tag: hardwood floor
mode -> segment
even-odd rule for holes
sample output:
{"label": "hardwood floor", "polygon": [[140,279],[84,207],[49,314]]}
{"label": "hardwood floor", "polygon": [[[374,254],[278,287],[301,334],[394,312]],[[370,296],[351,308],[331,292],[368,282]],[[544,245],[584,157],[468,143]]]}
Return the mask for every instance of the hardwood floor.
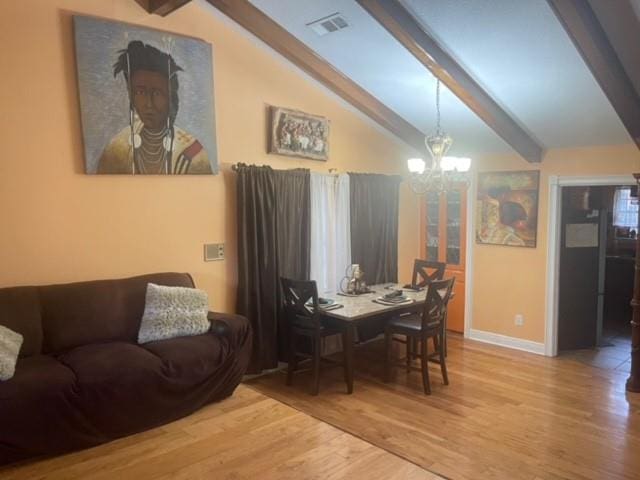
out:
{"label": "hardwood floor", "polygon": [[448,365],[451,386],[443,387],[437,365],[431,367],[432,396],[423,396],[420,373],[397,369],[395,383],[382,383],[383,342],[374,342],[358,349],[354,395],[346,395],[341,369],[323,370],[319,397],[308,395],[308,374],[296,375],[293,387],[285,387],[283,372],[257,378],[239,387],[234,396],[169,425],[80,452],[0,470],[0,480],[43,479],[90,480],[205,479],[436,479],[440,475],[451,479],[578,480],[640,479],[640,396],[624,393],[625,372],[592,367],[566,358],[547,358],[469,341],[450,335]]}
{"label": "hardwood floor", "polygon": [[411,463],[340,430],[241,385],[233,397],[209,406],[186,418],[159,428],[112,442],[92,449],[0,470],[0,478],[4,480],[39,479],[125,480],[130,479],[140,480],[257,479],[316,479],[320,480],[339,479],[417,479],[434,480],[440,478]]}
{"label": "hardwood floor", "polygon": [[624,383],[628,374],[620,371],[595,368],[569,359],[544,357],[479,343],[450,335],[448,360],[450,387],[442,386],[438,365],[433,365],[430,370],[433,395],[428,397],[423,394],[419,371],[407,374],[404,369],[396,369],[396,382],[388,384],[382,382],[383,342],[376,342],[357,348],[356,377],[353,395],[346,395],[340,369],[322,371],[319,397],[308,396],[307,379],[304,374],[295,377],[293,387],[286,387],[281,372],[251,380],[248,384],[262,392],[409,460],[435,473],[454,479],[516,479],[539,480],[578,479],[583,480],[640,479],[640,394],[625,394]]}

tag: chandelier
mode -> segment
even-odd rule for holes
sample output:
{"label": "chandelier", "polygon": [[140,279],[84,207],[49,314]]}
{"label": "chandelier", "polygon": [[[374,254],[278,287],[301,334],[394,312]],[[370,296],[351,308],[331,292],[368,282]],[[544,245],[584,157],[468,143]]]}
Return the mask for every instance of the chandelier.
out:
{"label": "chandelier", "polygon": [[425,145],[431,157],[429,168],[422,158],[411,158],[406,162],[410,173],[410,187],[417,194],[424,194],[430,191],[437,192],[444,192],[452,189],[454,185],[468,186],[467,174],[472,160],[466,158],[446,156],[453,142],[452,138],[441,129],[440,96],[440,80],[437,78],[436,89],[436,107],[437,119],[435,132],[425,138]]}

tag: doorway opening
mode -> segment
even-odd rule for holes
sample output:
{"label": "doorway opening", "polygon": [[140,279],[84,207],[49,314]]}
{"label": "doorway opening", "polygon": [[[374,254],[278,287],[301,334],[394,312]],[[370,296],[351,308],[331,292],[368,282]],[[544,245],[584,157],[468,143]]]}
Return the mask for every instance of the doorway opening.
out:
{"label": "doorway opening", "polygon": [[638,218],[637,188],[627,185],[582,185],[561,187],[558,197],[560,202],[557,314],[557,349],[559,354],[598,367],[626,371],[630,370],[631,316],[630,302],[633,295],[634,272]]}

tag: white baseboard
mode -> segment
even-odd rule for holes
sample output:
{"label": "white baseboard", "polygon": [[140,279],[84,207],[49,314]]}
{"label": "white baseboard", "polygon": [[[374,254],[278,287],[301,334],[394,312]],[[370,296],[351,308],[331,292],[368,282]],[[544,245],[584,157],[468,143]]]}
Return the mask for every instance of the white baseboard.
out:
{"label": "white baseboard", "polygon": [[471,328],[469,332],[468,338],[482,342],[501,346],[514,349],[528,352],[540,355],[545,355],[545,347],[544,343],[536,342],[485,331],[475,329]]}

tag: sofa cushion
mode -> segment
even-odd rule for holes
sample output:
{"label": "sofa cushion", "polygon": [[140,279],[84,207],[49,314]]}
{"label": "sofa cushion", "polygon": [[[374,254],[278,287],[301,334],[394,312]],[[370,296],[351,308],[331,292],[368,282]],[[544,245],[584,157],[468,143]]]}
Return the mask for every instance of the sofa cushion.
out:
{"label": "sofa cushion", "polygon": [[112,438],[139,431],[142,425],[157,425],[159,414],[155,404],[163,404],[162,389],[164,382],[163,363],[156,355],[134,344],[119,342],[87,345],[75,348],[59,356],[58,360],[74,372],[77,379],[76,407],[91,424],[107,438]]}
{"label": "sofa cushion", "polygon": [[[38,408],[38,404],[42,401],[50,399],[50,395],[58,395],[66,391],[71,391],[75,384],[75,376],[71,370],[52,357],[41,355],[37,355],[21,359],[17,362],[15,373],[12,379],[0,384],[0,402],[5,402],[11,400],[28,403],[34,401],[34,408]],[[6,419],[0,416],[0,424]],[[0,409],[0,415],[5,413],[4,409]]]}
{"label": "sofa cushion", "polygon": [[118,341],[135,343],[144,309],[146,288],[148,283],[172,286],[193,287],[193,282],[189,274],[171,273],[161,273],[116,280],[105,280],[39,287],[42,309],[42,322],[44,334],[43,353],[59,353],[65,350],[83,345]]}
{"label": "sofa cushion", "polygon": [[82,414],[73,408],[76,383],[73,372],[50,356],[34,355],[18,360],[14,377],[6,382],[0,382],[0,461],[0,465],[23,458],[66,451],[97,443],[95,439],[96,433],[85,420]]}
{"label": "sofa cushion", "polygon": [[227,342],[223,343],[212,334],[208,333],[202,335],[150,342],[142,346],[162,360],[165,374],[172,378],[180,378],[186,383],[196,384],[214,372],[222,362],[229,348]]}
{"label": "sofa cushion", "polygon": [[202,334],[208,331],[210,327],[207,317],[208,309],[208,297],[205,291],[193,288],[160,286],[149,282],[147,288],[144,313],[142,319],[138,336],[138,343],[142,344],[147,342]]}
{"label": "sofa cushion", "polygon": [[42,350],[43,336],[43,332],[40,311],[40,307],[37,287],[13,287],[0,289],[0,325],[4,326],[22,335],[24,340],[20,353],[21,357],[39,354]]}
{"label": "sofa cushion", "polygon": [[62,354],[57,357],[59,361],[73,371],[77,378],[79,390],[91,390],[94,385],[110,389],[121,389],[126,386],[135,386],[141,383],[154,382],[160,374],[162,369],[162,362],[158,357],[134,344],[119,342],[110,342],[112,343],[94,344],[77,347]]}
{"label": "sofa cushion", "polygon": [[0,325],[0,381],[6,381],[13,377],[17,360],[23,341],[23,336],[6,327]]}

